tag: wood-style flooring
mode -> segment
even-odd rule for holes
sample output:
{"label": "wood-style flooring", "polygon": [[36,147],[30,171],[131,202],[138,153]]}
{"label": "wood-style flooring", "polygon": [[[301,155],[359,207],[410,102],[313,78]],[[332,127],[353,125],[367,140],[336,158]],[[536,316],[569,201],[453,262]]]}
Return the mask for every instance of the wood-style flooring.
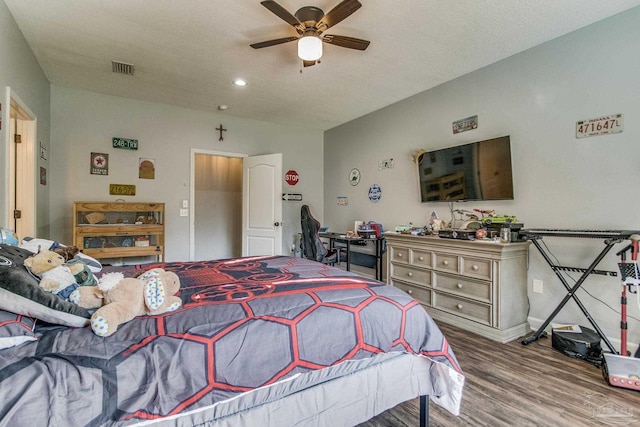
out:
{"label": "wood-style flooring", "polygon": [[[451,426],[542,426],[546,427],[605,426],[640,426],[640,392],[610,386],[603,378],[601,369],[586,362],[567,357],[551,347],[551,338],[543,338],[524,347],[518,339],[504,345],[445,324],[439,324],[452,347],[466,377],[460,415],[456,417],[430,402],[430,427]],[[419,401],[415,399],[397,406],[360,425],[359,427],[401,427],[418,425]]]}

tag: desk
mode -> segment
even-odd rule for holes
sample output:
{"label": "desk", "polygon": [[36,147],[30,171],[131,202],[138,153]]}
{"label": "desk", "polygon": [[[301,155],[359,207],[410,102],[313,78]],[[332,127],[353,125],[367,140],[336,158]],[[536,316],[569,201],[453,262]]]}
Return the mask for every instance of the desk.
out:
{"label": "desk", "polygon": [[323,238],[329,239],[329,245],[330,249],[334,249],[336,241],[341,242],[346,244],[347,255],[346,270],[350,272],[351,262],[351,243],[363,241],[372,241],[375,245],[375,262],[375,276],[376,280],[382,281],[382,268],[383,242],[386,238],[384,236],[371,238],[355,237],[348,237],[344,234],[332,232],[325,233],[319,233],[320,237]]}

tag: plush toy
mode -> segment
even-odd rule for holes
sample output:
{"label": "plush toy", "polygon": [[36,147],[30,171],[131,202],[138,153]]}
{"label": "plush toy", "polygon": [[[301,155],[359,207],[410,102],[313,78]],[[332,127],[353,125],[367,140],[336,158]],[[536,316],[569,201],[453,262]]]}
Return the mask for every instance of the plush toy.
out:
{"label": "plush toy", "polygon": [[120,325],[142,315],[155,315],[176,310],[182,305],[181,299],[175,295],[180,287],[179,277],[174,273],[155,267],[136,278],[124,278],[123,273],[106,273],[99,280],[98,286],[86,286],[77,288],[70,296],[69,300],[87,309],[97,308],[91,319],[91,327],[96,335],[105,337],[114,333]]}
{"label": "plush toy", "polygon": [[72,288],[77,285],[74,275],[81,273],[84,268],[81,264],[66,264],[63,256],[55,252],[48,250],[43,250],[24,260],[24,264],[31,273],[40,278],[39,286],[43,289],[58,295],[64,299],[68,296],[67,292],[65,296],[65,290],[70,287],[69,293],[73,290]]}

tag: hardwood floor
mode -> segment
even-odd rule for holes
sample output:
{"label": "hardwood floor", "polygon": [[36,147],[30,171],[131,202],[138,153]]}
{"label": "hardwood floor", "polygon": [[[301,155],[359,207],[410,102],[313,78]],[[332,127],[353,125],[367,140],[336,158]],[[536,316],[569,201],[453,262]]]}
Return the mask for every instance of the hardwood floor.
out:
{"label": "hardwood floor", "polygon": [[[640,426],[640,392],[609,386],[603,378],[601,369],[588,363],[565,356],[551,347],[551,338],[544,338],[527,346],[522,345],[519,340],[501,344],[442,323],[441,327],[453,349],[466,377],[460,416],[456,417],[430,402],[430,427],[447,426],[559,426]],[[415,399],[397,406],[360,425],[359,427],[401,427],[418,425],[419,401]]]}

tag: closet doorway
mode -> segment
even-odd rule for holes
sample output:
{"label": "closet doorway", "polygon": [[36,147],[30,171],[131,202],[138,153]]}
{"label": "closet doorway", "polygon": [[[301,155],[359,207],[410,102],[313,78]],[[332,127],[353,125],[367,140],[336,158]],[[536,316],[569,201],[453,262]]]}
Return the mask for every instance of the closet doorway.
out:
{"label": "closet doorway", "polygon": [[192,254],[191,259],[196,261],[237,257],[241,257],[242,251],[243,158],[246,155],[196,150],[192,154],[192,210],[191,214],[192,226]]}

